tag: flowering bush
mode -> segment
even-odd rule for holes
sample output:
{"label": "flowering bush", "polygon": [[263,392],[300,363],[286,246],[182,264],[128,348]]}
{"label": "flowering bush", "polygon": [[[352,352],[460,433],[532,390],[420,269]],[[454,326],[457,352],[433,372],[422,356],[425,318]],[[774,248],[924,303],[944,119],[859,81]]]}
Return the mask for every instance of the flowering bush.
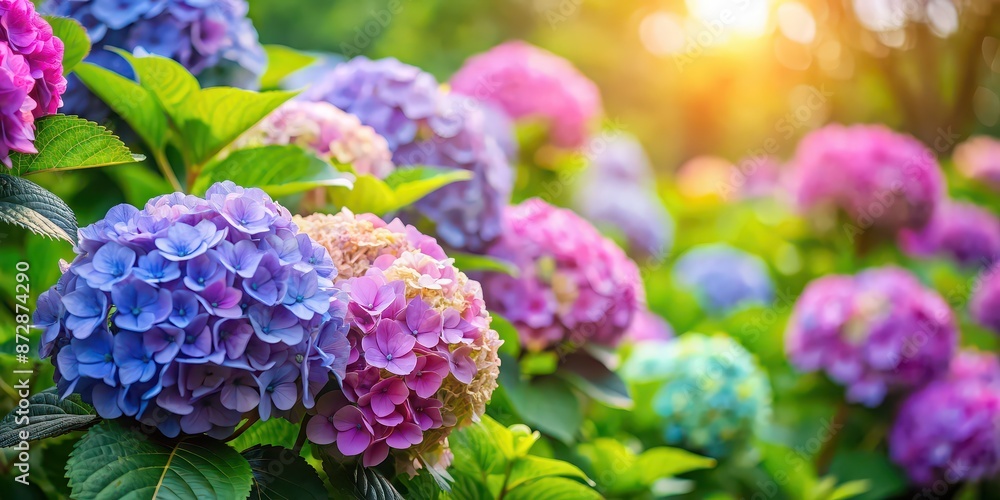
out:
{"label": "flowering bush", "polygon": [[542,119],[549,127],[550,140],[554,145],[564,148],[578,148],[584,144],[589,135],[589,125],[601,112],[601,99],[597,87],[566,60],[547,51],[520,41],[514,41],[499,45],[482,54],[469,58],[464,65],[450,80],[454,92],[496,105],[513,119]]}
{"label": "flowering bush", "polygon": [[958,171],[965,177],[969,179],[982,182],[994,188],[1000,187],[1000,163],[997,159],[1000,155],[1000,141],[988,136],[975,136],[958,145],[953,152],[953,160]]}
{"label": "flowering bush", "polygon": [[638,343],[622,369],[622,374],[633,386],[638,404],[651,407],[637,407],[636,412],[656,414],[656,424],[668,444],[678,445],[719,458],[729,456],[747,446],[752,439],[769,422],[771,411],[771,390],[767,377],[750,354],[731,338],[723,335],[709,336],[689,333],[671,341],[657,341]]}
{"label": "flowering bush", "polygon": [[970,300],[969,308],[971,315],[976,322],[988,328],[994,332],[1000,334],[1000,267],[996,264],[984,270],[978,280],[978,286],[974,291]]}
{"label": "flowering bush", "polygon": [[860,125],[846,126],[833,124],[809,133],[799,144],[791,164],[795,196],[800,207],[806,210],[836,209],[846,214],[861,232],[872,227],[892,235],[900,228],[921,228],[929,221],[944,191],[944,179],[934,154],[915,138],[896,133],[881,125]]}
{"label": "flowering bush", "polygon": [[503,237],[488,250],[488,254],[513,263],[519,271],[517,277],[497,272],[487,273],[482,280],[490,310],[502,315],[516,326],[523,346],[529,350],[538,351],[561,345],[576,347],[589,343],[614,347],[622,338],[644,301],[644,295],[636,265],[611,241],[602,236],[594,227],[569,210],[556,208],[538,199],[533,199],[505,210]]}
{"label": "flowering bush", "polygon": [[796,304],[786,335],[786,351],[792,364],[801,371],[823,371],[834,381],[847,387],[847,400],[877,407],[891,389],[914,389],[934,379],[945,371],[957,346],[958,333],[951,310],[937,293],[924,287],[913,275],[899,268],[888,267],[866,270],[854,276],[831,275],[820,278],[808,285]]}
{"label": "flowering bush", "polygon": [[[266,65],[266,56],[257,38],[257,33],[247,16],[248,4],[243,0],[223,0],[208,2],[193,0],[139,0],[123,4],[99,0],[47,0],[42,9],[51,14],[74,18],[85,27],[93,45],[88,61],[126,75],[131,75],[131,70],[122,58],[106,49],[115,48],[164,56],[180,62],[206,85],[228,85],[250,88],[256,87]],[[95,121],[103,121],[109,112],[77,79],[72,78],[66,98],[66,113],[81,115]]]}
{"label": "flowering bush", "polygon": [[509,199],[512,187],[512,173],[503,151],[495,137],[489,134],[482,112],[474,103],[459,96],[442,94],[431,74],[393,59],[372,60],[358,57],[336,67],[319,82],[304,93],[306,100],[324,101],[355,115],[387,140],[396,165],[427,165],[466,170],[474,174],[471,180],[453,183],[423,198],[415,204],[415,210],[435,223],[438,236],[449,246],[477,251],[499,236],[501,210]]}
{"label": "flowering bush", "polygon": [[917,256],[944,255],[963,265],[980,266],[987,266],[1000,257],[1000,220],[991,212],[974,204],[954,202],[944,202],[937,209],[927,225],[923,229],[915,230],[904,229],[900,233],[900,245],[905,252]]}
{"label": "flowering bush", "polygon": [[964,352],[955,357],[948,374],[909,396],[899,411],[889,437],[889,446],[892,459],[903,468],[915,483],[926,485],[940,479],[952,483],[964,481],[977,481],[993,477],[1000,471],[1000,452],[997,447],[1000,431],[996,424],[1000,416],[1000,367],[995,355],[990,353]]}
{"label": "flowering bush", "polygon": [[66,79],[62,76],[64,46],[61,40],[53,35],[51,25],[35,12],[34,6],[29,0],[0,0],[0,93],[3,97],[0,107],[0,162],[11,168],[10,152],[38,153],[33,144],[36,118],[54,114],[62,104],[62,95],[66,89]]}
{"label": "flowering bush", "polygon": [[245,189],[227,181],[211,187],[203,198],[177,193],[152,199],[142,211],[128,205],[115,206],[103,220],[81,229],[76,257],[57,284],[41,296],[34,323],[43,328],[42,355],[52,357],[61,396],[77,391],[103,418],[132,417],[157,428],[165,435],[208,433],[217,437],[229,434],[242,418],[256,414],[264,421],[273,415],[292,418],[296,408],[313,406],[313,398],[334,375],[343,380],[351,348],[347,338],[347,299],[331,287],[335,269],[326,250],[296,229],[289,213],[259,189]]}
{"label": "flowering bush", "polygon": [[334,163],[351,165],[356,173],[373,175],[380,178],[386,177],[394,168],[387,142],[370,127],[362,125],[358,118],[324,102],[288,101],[243,135],[232,147],[237,148],[294,144],[313,151],[322,158]]}
{"label": "flowering bush", "polygon": [[711,244],[693,248],[680,257],[673,266],[674,279],[684,287],[693,291],[701,307],[710,313],[724,315],[750,304],[768,304],[773,300],[774,286],[768,272],[767,265],[758,257],[724,244]]}
{"label": "flowering bush", "polygon": [[346,210],[336,215],[315,214],[296,220],[304,231],[330,250],[339,273],[338,281],[348,296],[350,356],[342,390],[323,395],[307,428],[308,438],[319,445],[335,444],[342,455],[362,455],[363,465],[370,466],[383,462],[391,450],[406,450],[395,455],[401,469],[411,471],[427,466],[444,468],[452,461],[446,438],[452,430],[480,419],[495,387],[499,369],[498,349],[501,343],[496,332],[490,329],[491,318],[486,309],[480,285],[455,268],[435,241],[396,220],[388,224],[371,215],[355,215]]}

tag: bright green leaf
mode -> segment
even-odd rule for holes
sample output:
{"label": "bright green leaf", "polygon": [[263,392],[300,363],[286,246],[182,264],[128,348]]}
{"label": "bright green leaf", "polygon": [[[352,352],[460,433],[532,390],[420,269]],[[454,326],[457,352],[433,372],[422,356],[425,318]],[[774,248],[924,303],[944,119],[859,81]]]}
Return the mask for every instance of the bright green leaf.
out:
{"label": "bright green leaf", "polygon": [[45,20],[51,25],[54,35],[62,41],[64,46],[63,65],[63,74],[68,75],[80,62],[84,60],[91,50],[91,43],[84,27],[76,19],[53,16],[44,16]]}
{"label": "bright green leaf", "polygon": [[635,467],[642,476],[645,483],[650,484],[661,478],[674,476],[696,470],[707,469],[715,467],[716,463],[714,459],[697,455],[682,449],[666,447],[655,447],[645,451],[637,457]]}
{"label": "bright green leaf", "polygon": [[63,239],[75,244],[77,229],[76,215],[60,198],[43,188],[25,179],[0,173],[0,222],[19,226],[27,229],[34,233],[57,239]]}
{"label": "bright green leaf", "polygon": [[167,119],[157,99],[152,92],[133,81],[105,68],[89,63],[81,63],[76,70],[76,74],[87,87],[121,117],[143,140],[151,149],[162,150],[166,141]]}
{"label": "bright green leaf", "polygon": [[115,180],[125,195],[126,202],[136,206],[142,206],[151,198],[173,191],[170,185],[159,172],[142,163],[137,163],[104,170],[104,173]]}
{"label": "bright green leaf", "polygon": [[[0,448],[10,447],[21,441],[20,432],[27,431],[29,435],[28,440],[32,441],[57,436],[88,427],[101,419],[90,406],[80,400],[79,396],[73,395],[65,399],[60,399],[54,387],[32,395],[26,400],[30,403],[25,414],[15,414],[13,409],[0,423]],[[17,425],[14,420],[20,416],[27,417],[28,421],[22,425]]]}
{"label": "bright green leaf", "polygon": [[508,429],[512,438],[513,457],[518,458],[526,456],[535,443],[540,439],[540,433],[523,424],[512,424]]}
{"label": "bright green leaf", "polygon": [[356,213],[371,213],[382,215],[398,210],[414,203],[434,191],[448,184],[469,179],[472,173],[464,170],[414,166],[401,168],[394,171],[384,180],[368,175],[359,175],[355,181],[353,189],[336,189],[331,193],[332,203],[338,207],[346,207]]}
{"label": "bright green leaf", "polygon": [[279,88],[281,81],[289,75],[315,62],[317,58],[313,56],[282,45],[264,45],[264,49],[267,55],[268,64],[265,72],[261,79],[261,88],[266,89],[275,89]]}
{"label": "bright green leaf", "polygon": [[458,252],[452,251],[447,255],[455,260],[455,266],[462,271],[467,273],[473,271],[487,271],[498,272],[517,277],[519,274],[519,270],[514,264],[495,257]]}
{"label": "bright green leaf", "polygon": [[258,421],[236,438],[228,443],[237,450],[246,450],[255,444],[271,445],[289,448],[293,447],[299,431],[299,427],[285,419],[275,419],[264,421]]}
{"label": "bright green leaf", "polygon": [[545,477],[540,479],[523,484],[518,487],[508,491],[504,498],[508,500],[535,500],[539,499],[552,500],[588,500],[593,499],[597,500],[602,498],[600,494],[588,486],[574,480],[560,477]]}
{"label": "bright green leaf", "polygon": [[51,115],[37,121],[35,145],[38,154],[11,153],[12,173],[16,175],[27,175],[54,170],[69,170],[131,163],[142,160],[142,156],[133,156],[121,140],[105,128],[97,124],[75,116]]}
{"label": "bright green leaf", "polygon": [[566,382],[556,377],[537,377],[529,381],[521,378],[520,369],[516,359],[501,354],[503,368],[500,373],[500,383],[512,406],[527,424],[568,444],[573,441],[583,419],[582,410],[576,396]]}
{"label": "bright green leaf", "polygon": [[181,114],[181,108],[191,101],[199,91],[200,87],[196,79],[181,64],[168,58],[152,55],[141,57],[136,57],[125,51],[116,49],[115,52],[125,58],[131,65],[136,74],[139,84],[152,93],[169,116],[179,123]]}
{"label": "bright green leaf", "polygon": [[145,434],[137,427],[127,428],[114,421],[104,421],[91,429],[75,446],[66,468],[73,498],[87,499],[158,498],[247,498],[254,478],[250,465],[236,450],[217,440],[204,436],[190,436],[179,439],[167,439],[156,433]]}
{"label": "bright green leaf", "polygon": [[564,461],[536,456],[526,456],[513,463],[508,480],[508,489],[515,489],[520,485],[539,478],[557,476],[576,478],[593,485],[593,483],[584,472],[574,465]]}
{"label": "bright green leaf", "polygon": [[208,165],[199,175],[191,188],[192,193],[202,194],[215,182],[229,180],[244,187],[259,187],[275,198],[306,191],[319,187],[350,186],[349,174],[342,173],[310,152],[294,145],[276,146],[278,145],[234,151],[222,160]]}
{"label": "bright green leaf", "polygon": [[830,495],[827,500],[844,500],[856,497],[866,493],[871,489],[871,482],[867,480],[856,480],[838,485]]}
{"label": "bright green leaf", "polygon": [[489,326],[497,332],[503,343],[500,348],[500,352],[512,358],[516,358],[520,352],[520,341],[518,332],[516,328],[510,321],[496,313],[491,313],[492,320]]}
{"label": "bright green leaf", "polygon": [[603,363],[586,351],[579,350],[565,357],[556,374],[563,378],[592,398],[613,407],[625,409],[633,408],[633,401],[629,394],[626,383]]}
{"label": "bright green leaf", "polygon": [[[513,454],[512,448],[504,450],[498,445],[497,435],[510,442],[509,430],[504,427],[488,416],[483,416],[480,422],[467,426],[456,431],[449,436],[450,446],[455,456],[452,469],[457,481],[464,475],[472,476],[479,480],[488,475],[502,473],[507,465],[507,453]],[[505,439],[504,433],[508,435]]]}
{"label": "bright green leaf", "polygon": [[288,448],[268,445],[257,445],[240,453],[250,466],[253,474],[253,484],[249,499],[253,500],[276,499],[291,499],[300,500],[313,499],[320,500],[328,497],[322,481],[318,476],[315,469],[296,453]]}

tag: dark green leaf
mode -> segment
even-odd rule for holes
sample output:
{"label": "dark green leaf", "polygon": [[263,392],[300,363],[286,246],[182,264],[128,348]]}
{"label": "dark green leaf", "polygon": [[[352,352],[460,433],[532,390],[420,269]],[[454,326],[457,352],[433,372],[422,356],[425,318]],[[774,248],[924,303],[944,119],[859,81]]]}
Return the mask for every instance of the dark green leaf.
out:
{"label": "dark green leaf", "polygon": [[508,491],[504,498],[508,500],[535,500],[539,499],[552,500],[579,500],[598,499],[602,498],[600,494],[588,486],[576,481],[560,477],[546,477],[523,484],[518,487]]}
{"label": "dark green leaf", "polygon": [[15,407],[0,423],[0,448],[10,447],[22,441],[19,433],[28,432],[27,441],[32,441],[64,434],[90,426],[100,420],[91,407],[74,395],[64,399],[59,398],[54,387],[27,397],[29,405],[23,414],[14,413],[19,409]]}
{"label": "dark green leaf", "polygon": [[449,252],[448,256],[455,260],[455,266],[462,271],[467,273],[473,271],[488,271],[504,273],[515,277],[519,275],[519,270],[514,264],[495,257],[457,252]]}
{"label": "dark green leaf", "polygon": [[201,172],[191,188],[192,193],[202,194],[215,182],[230,180],[239,185],[246,187],[259,187],[275,197],[284,196],[310,190],[319,187],[342,186],[350,186],[349,174],[342,173],[310,152],[294,145],[268,146],[232,152],[223,160],[210,164]]}
{"label": "dark green leaf", "polygon": [[45,20],[51,25],[54,35],[62,41],[64,46],[63,65],[63,74],[67,75],[89,54],[91,47],[91,43],[84,27],[75,19],[62,17],[50,16],[44,16]]}
{"label": "dark green leaf", "polygon": [[325,471],[334,490],[336,498],[345,498],[349,497],[361,500],[403,500],[402,495],[394,488],[389,480],[379,473],[376,469],[363,467],[359,464],[350,466],[337,463],[325,456],[323,463]]}
{"label": "dark green leaf", "polygon": [[0,173],[0,222],[19,226],[41,235],[56,239],[64,239],[72,243],[76,242],[77,224],[75,214],[61,199],[43,188],[25,179]]}
{"label": "dark green leaf", "polygon": [[107,129],[97,124],[75,116],[59,115],[51,115],[37,121],[35,145],[38,154],[11,153],[12,173],[20,176],[55,170],[69,170],[132,163],[143,160],[142,156],[133,156],[124,143]]}
{"label": "dark green leaf", "polygon": [[167,118],[157,99],[152,92],[133,81],[105,68],[89,63],[81,63],[76,70],[76,74],[87,87],[121,117],[152,149],[161,150],[166,143]]}
{"label": "dark green leaf", "polygon": [[264,49],[267,55],[268,63],[267,68],[261,79],[261,88],[266,89],[275,89],[279,88],[281,81],[289,75],[311,64],[316,61],[316,57],[308,54],[303,53],[288,47],[280,45],[264,45]]}
{"label": "dark green leaf", "polygon": [[852,450],[837,453],[832,460],[830,467],[830,475],[835,476],[838,481],[843,482],[862,480],[868,480],[870,488],[866,492],[857,493],[862,499],[872,499],[892,497],[900,494],[905,490],[907,483],[906,475],[883,453]]}
{"label": "dark green leaf", "polygon": [[592,398],[613,407],[625,409],[633,408],[633,402],[625,382],[604,364],[585,350],[578,350],[566,356],[556,373]]}
{"label": "dark green leaf", "polygon": [[290,449],[272,445],[257,445],[240,453],[250,465],[253,475],[253,485],[249,498],[253,500],[274,499],[302,500],[309,499],[324,499],[328,496],[325,488],[315,469],[300,456]]}
{"label": "dark green leaf", "polygon": [[561,379],[551,376],[537,377],[529,381],[522,379],[517,361],[501,353],[503,369],[500,373],[500,383],[514,408],[527,424],[566,443],[572,443],[583,419],[580,403],[570,387]]}
{"label": "dark green leaf", "polygon": [[159,498],[246,498],[251,490],[253,476],[249,463],[234,449],[222,442],[205,436],[191,436],[179,439],[167,439],[155,432],[146,434],[137,427],[125,427],[115,421],[105,421],[93,427],[77,444],[66,467],[73,498],[84,499]]}

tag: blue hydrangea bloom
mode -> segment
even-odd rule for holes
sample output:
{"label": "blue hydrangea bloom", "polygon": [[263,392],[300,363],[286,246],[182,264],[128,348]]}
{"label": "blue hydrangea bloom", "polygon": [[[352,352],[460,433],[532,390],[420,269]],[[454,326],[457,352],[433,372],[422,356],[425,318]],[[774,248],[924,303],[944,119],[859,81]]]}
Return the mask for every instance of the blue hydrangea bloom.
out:
{"label": "blue hydrangea bloom", "polygon": [[76,257],[55,286],[41,295],[34,319],[36,327],[43,329],[41,355],[51,356],[56,367],[55,379],[62,397],[76,391],[106,419],[127,415],[157,428],[166,435],[208,433],[214,436],[227,436],[248,412],[257,412],[263,420],[273,416],[292,418],[303,408],[312,407],[316,394],[328,381],[344,378],[351,345],[347,339],[346,296],[332,285],[337,273],[325,248],[315,244],[292,223],[291,214],[259,189],[243,189],[228,181],[212,186],[203,198],[177,193],[152,199],[142,210],[123,204],[112,209],[104,220],[80,229]]}
{"label": "blue hydrangea bloom", "polygon": [[474,174],[471,180],[451,184],[421,199],[415,206],[415,212],[435,223],[438,237],[452,247],[474,251],[482,250],[501,234],[501,213],[512,192],[513,173],[502,145],[512,141],[510,126],[500,131],[495,123],[487,123],[484,112],[478,103],[466,97],[442,93],[434,76],[394,59],[370,60],[364,57],[358,57],[335,67],[302,95],[307,100],[326,101],[343,110],[353,114],[387,140],[396,165],[426,165],[467,170]]}
{"label": "blue hydrangea bloom", "polygon": [[[94,48],[86,60],[128,77],[133,77],[132,71],[124,59],[104,48],[111,47],[168,57],[179,62],[196,75],[204,86],[225,85],[252,89],[257,87],[266,65],[266,56],[251,21],[247,18],[248,4],[243,0],[48,0],[40,9],[46,13],[75,19],[85,26]],[[110,111],[85,88],[77,77],[70,77],[61,112],[82,116],[95,121],[103,121]]]}
{"label": "blue hydrangea bloom", "polygon": [[667,444],[679,446],[717,458],[730,456],[744,449],[754,436],[768,423],[771,413],[771,390],[767,376],[748,352],[736,341],[724,335],[709,336],[689,333],[672,341],[650,341],[637,344],[631,356],[622,367],[622,375],[632,386],[637,406],[635,413],[658,416],[653,423],[660,429]]}
{"label": "blue hydrangea bloom", "polygon": [[710,314],[726,315],[744,306],[755,304],[769,304],[774,298],[774,285],[765,262],[756,256],[725,244],[710,244],[696,247],[689,250],[676,261],[673,267],[674,280],[681,286],[692,291],[703,309]]}

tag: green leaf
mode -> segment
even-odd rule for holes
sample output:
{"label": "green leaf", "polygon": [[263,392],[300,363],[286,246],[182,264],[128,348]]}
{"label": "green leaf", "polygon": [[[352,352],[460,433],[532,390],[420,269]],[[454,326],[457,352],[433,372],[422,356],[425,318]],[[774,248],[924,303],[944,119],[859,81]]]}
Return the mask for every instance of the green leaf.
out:
{"label": "green leaf", "polygon": [[[296,92],[273,91],[259,93],[247,90],[224,87],[216,87],[203,90],[191,96],[188,101],[181,104],[178,113],[179,128],[188,149],[187,154],[191,164],[200,165],[205,163],[283,103],[295,96]],[[256,166],[262,170],[274,168],[265,164]]]}
{"label": "green leaf", "polygon": [[871,451],[845,450],[836,454],[831,462],[829,474],[846,483],[864,480],[869,480],[869,490],[853,495],[866,499],[886,498],[902,494],[906,489],[908,482],[904,473],[883,453]]}
{"label": "green leaf", "polygon": [[590,487],[576,481],[560,477],[545,477],[522,485],[509,491],[503,498],[510,500],[535,500],[539,499],[552,500],[578,500],[601,499],[601,495]]}
{"label": "green leaf", "polygon": [[500,383],[512,406],[527,424],[568,444],[573,442],[576,432],[584,420],[579,401],[565,381],[552,376],[538,377],[530,381],[521,379],[519,366],[516,359],[500,354],[504,368],[500,374]]}
{"label": "green leaf", "polygon": [[827,500],[844,500],[857,497],[868,492],[871,488],[871,482],[867,480],[855,480],[837,486],[829,496]]}
{"label": "green leaf", "polygon": [[196,194],[202,194],[215,182],[230,180],[239,185],[246,187],[259,187],[275,198],[306,191],[319,187],[342,186],[351,186],[349,175],[338,171],[332,166],[299,146],[291,145],[282,146],[269,146],[234,151],[222,160],[209,164],[198,176],[190,190]]}
{"label": "green leaf", "polygon": [[448,256],[455,260],[455,266],[462,271],[467,273],[473,271],[486,271],[499,272],[516,277],[520,274],[518,268],[513,264],[509,262],[495,257],[458,252],[449,252]]}
{"label": "green leaf", "polygon": [[133,156],[124,143],[107,129],[97,124],[75,116],[59,115],[51,115],[36,121],[35,146],[38,154],[11,153],[12,173],[21,176],[54,170],[69,170],[132,163],[143,160],[142,156]]}
{"label": "green leaf", "polygon": [[619,376],[600,361],[585,350],[579,350],[570,354],[565,358],[556,374],[570,383],[592,398],[612,407],[624,409],[631,409],[634,405],[626,384]]}
{"label": "green leaf", "polygon": [[143,140],[151,149],[162,150],[166,142],[167,118],[156,97],[152,92],[133,81],[105,68],[89,63],[81,63],[76,70],[76,74],[87,87],[121,117]]}
{"label": "green leaf", "polygon": [[136,206],[142,206],[151,198],[174,191],[171,186],[158,171],[152,169],[146,164],[132,164],[104,170],[104,173],[115,180],[125,195],[126,202]]}
{"label": "green leaf", "polygon": [[72,243],[76,242],[77,224],[76,217],[72,210],[57,196],[41,187],[25,179],[0,173],[0,222],[19,226],[41,235],[56,239],[63,239]]}
{"label": "green leaf", "polygon": [[114,421],[105,421],[93,427],[75,446],[66,467],[73,498],[84,499],[159,498],[246,498],[250,492],[254,476],[249,463],[233,448],[217,440],[204,436],[191,436],[174,440],[163,438],[159,433],[145,434],[137,427],[126,428]]}
{"label": "green leaf", "polygon": [[315,469],[300,456],[290,449],[272,445],[257,445],[240,453],[249,464],[253,474],[253,484],[249,498],[253,500],[274,499],[293,499],[297,500],[312,499],[327,499],[327,492]]}
{"label": "green leaf", "polygon": [[[488,416],[483,416],[481,421],[458,430],[449,436],[450,447],[455,456],[452,463],[454,472],[475,477],[479,479],[486,475],[503,473],[508,460],[507,453],[513,453],[512,449],[502,450],[494,433],[510,433],[507,429]],[[506,436],[507,442],[510,443],[510,437]]]}
{"label": "green leaf", "polygon": [[151,92],[161,106],[173,120],[179,124],[181,115],[181,110],[195,95],[199,93],[200,87],[196,79],[181,64],[168,58],[152,55],[137,58],[125,50],[115,49],[113,50],[127,60],[135,72],[140,85]]}
{"label": "green leaf", "polygon": [[497,332],[503,343],[500,348],[500,353],[505,354],[512,358],[516,358],[520,352],[520,341],[518,332],[515,326],[508,320],[504,317],[496,313],[491,313],[492,320],[489,326]]}
{"label": "green leaf", "polygon": [[279,88],[281,81],[291,74],[311,64],[316,61],[316,57],[293,49],[282,45],[264,45],[264,49],[267,55],[268,64],[265,72],[261,79],[261,89],[275,89]]}
{"label": "green leaf", "polygon": [[414,166],[396,169],[384,180],[368,175],[359,175],[355,181],[353,189],[335,189],[331,194],[332,203],[338,207],[346,207],[358,214],[368,212],[380,215],[395,211],[412,204],[432,192],[446,185],[471,178],[471,173],[464,170]]}
{"label": "green leaf", "polygon": [[254,424],[241,435],[229,442],[230,445],[238,450],[246,450],[255,445],[273,445],[288,448],[293,447],[300,427],[284,419],[273,418],[266,421],[259,421]]}
{"label": "green leaf", "polygon": [[71,18],[52,16],[43,16],[47,22],[51,25],[54,35],[64,43],[63,68],[63,74],[68,75],[80,62],[84,60],[91,50],[91,44],[85,28],[77,21]]}
{"label": "green leaf", "polygon": [[91,407],[81,401],[77,395],[72,395],[66,399],[60,399],[54,387],[32,395],[27,399],[29,406],[23,414],[15,413],[16,407],[0,422],[0,448],[6,448],[21,442],[20,432],[28,432],[27,442],[61,435],[90,426],[100,420]]}
{"label": "green leaf", "polygon": [[390,481],[379,473],[376,469],[363,467],[358,463],[355,467],[337,463],[328,457],[324,457],[323,465],[336,498],[355,498],[365,500],[404,500],[402,496],[392,485]]}
{"label": "green leaf", "polygon": [[581,479],[590,485],[594,484],[583,471],[576,466],[565,461],[529,455],[514,462],[508,480],[508,490],[512,490],[525,483],[540,478],[557,476]]}
{"label": "green leaf", "polygon": [[682,449],[666,447],[655,447],[645,451],[637,457],[635,467],[642,477],[645,483],[650,485],[657,480],[664,477],[670,477],[696,470],[715,468],[716,463],[714,459],[697,455]]}

